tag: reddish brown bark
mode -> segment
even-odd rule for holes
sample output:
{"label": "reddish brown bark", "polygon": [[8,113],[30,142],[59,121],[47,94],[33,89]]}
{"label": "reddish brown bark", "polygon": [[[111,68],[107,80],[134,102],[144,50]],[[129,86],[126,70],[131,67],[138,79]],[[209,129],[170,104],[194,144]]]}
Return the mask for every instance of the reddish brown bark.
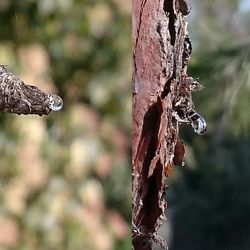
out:
{"label": "reddish brown bark", "polygon": [[163,198],[163,194],[166,186],[166,179],[173,165],[174,154],[178,133],[178,122],[174,119],[172,110],[174,99],[179,91],[179,87],[182,77],[186,75],[186,65],[184,49],[184,41],[187,35],[185,16],[191,10],[184,0],[133,0],[132,32],[133,46],[133,93],[132,142],[132,170],[133,176],[132,193],[132,215],[133,231],[132,233],[134,249],[138,250],[145,249],[152,249],[153,241],[163,246],[167,244],[158,238],[156,232],[164,217],[164,211],[166,207],[166,202]]}

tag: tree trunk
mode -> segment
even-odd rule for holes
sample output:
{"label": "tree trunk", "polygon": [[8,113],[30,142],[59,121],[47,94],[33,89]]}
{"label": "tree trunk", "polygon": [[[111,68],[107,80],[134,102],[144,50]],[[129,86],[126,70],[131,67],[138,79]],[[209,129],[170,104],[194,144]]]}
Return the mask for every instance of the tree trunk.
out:
{"label": "tree trunk", "polygon": [[[166,243],[157,236],[157,231],[164,217],[164,211],[167,205],[163,197],[166,187],[166,177],[171,174],[174,163],[182,166],[182,161],[184,153],[184,148],[182,143],[178,138],[178,120],[175,115],[174,106],[180,96],[181,88],[187,80],[186,69],[187,63],[190,58],[191,46],[187,31],[187,23],[184,16],[189,13],[190,7],[185,0],[133,0],[132,13],[133,65],[133,104],[132,127],[132,218],[132,224],[133,228],[132,233],[133,246],[135,250],[148,249],[152,249],[153,242],[166,248]],[[191,94],[189,90],[185,95]]]}

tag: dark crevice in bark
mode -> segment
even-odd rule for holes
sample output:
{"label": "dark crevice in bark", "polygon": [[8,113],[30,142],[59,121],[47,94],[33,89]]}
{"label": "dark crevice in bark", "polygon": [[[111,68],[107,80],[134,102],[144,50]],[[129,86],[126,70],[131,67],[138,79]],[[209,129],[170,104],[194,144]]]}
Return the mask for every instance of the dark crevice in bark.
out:
{"label": "dark crevice in bark", "polygon": [[170,93],[171,89],[170,89],[173,78],[172,76],[170,79],[168,79],[164,87],[164,89],[161,94],[161,98],[163,99]]}
{"label": "dark crevice in bark", "polygon": [[[144,121],[144,126],[142,130],[142,138],[147,135],[146,134],[150,136],[150,138],[148,142],[147,148],[145,148],[145,152],[141,152],[143,155],[145,160],[143,163],[142,173],[142,177],[143,177],[145,181],[148,177],[149,169],[151,162],[155,156],[155,153],[157,149],[158,141],[158,135],[157,131],[159,131],[161,112],[162,114],[162,108],[159,104],[158,102],[151,106],[145,116]],[[148,189],[146,193],[149,191]]]}
{"label": "dark crevice in bark", "polygon": [[163,10],[166,12],[171,13],[169,12],[173,11],[173,1],[165,0],[163,4]]}
{"label": "dark crevice in bark", "polygon": [[183,54],[182,59],[183,57],[182,64],[182,68],[183,68],[187,65],[189,60],[190,60],[192,51],[192,44],[188,34],[185,37],[183,48],[184,48],[183,50]]}
{"label": "dark crevice in bark", "polygon": [[[142,221],[142,225],[146,227],[147,228],[154,228],[156,222],[161,213],[161,208],[155,209],[155,204],[159,203],[158,202],[158,196],[159,192],[161,189],[161,182],[158,181],[161,180],[162,172],[162,166],[159,161],[158,161],[154,170],[153,175],[149,177],[148,182],[148,190],[146,195],[143,200],[144,207],[145,211],[145,215]],[[152,229],[152,233],[154,232]]]}
{"label": "dark crevice in bark", "polygon": [[[145,159],[142,171],[142,175],[146,178],[148,174],[149,166],[151,161],[155,155],[156,148],[158,143],[157,133],[155,132],[159,130],[159,129],[161,113],[162,113],[162,108],[159,104],[159,102],[155,102],[151,107],[149,107],[147,112],[144,117],[142,132],[140,141],[143,142],[139,147],[140,151],[139,151],[137,156],[137,160]],[[143,139],[147,137],[147,140]]]}
{"label": "dark crevice in bark", "polygon": [[173,1],[165,0],[163,5],[163,9],[165,12],[169,17],[169,22],[168,27],[170,35],[170,42],[172,46],[174,46],[176,38],[175,24],[176,16],[174,10],[174,5]]}

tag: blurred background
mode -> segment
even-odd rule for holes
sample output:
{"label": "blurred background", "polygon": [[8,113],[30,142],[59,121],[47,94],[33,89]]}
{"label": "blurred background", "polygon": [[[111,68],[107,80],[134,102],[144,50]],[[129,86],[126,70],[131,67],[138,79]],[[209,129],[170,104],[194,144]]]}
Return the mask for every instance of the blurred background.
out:
{"label": "blurred background", "polygon": [[64,99],[64,107],[60,112],[52,113],[48,117],[20,116],[9,114],[0,114],[0,250],[67,250],[94,250],[131,249],[130,225],[131,211],[130,137],[131,117],[131,28],[130,21],[131,1],[110,0],[0,0],[0,63],[9,65],[9,70],[29,84],[35,85],[45,92],[58,94]]}
{"label": "blurred background", "polygon": [[167,217],[168,229],[162,227],[161,231],[168,239],[170,250],[246,250],[250,248],[250,116],[250,0],[206,0],[198,1],[192,0],[192,13],[188,16],[190,36],[193,42],[193,53],[189,68],[189,74],[198,79],[206,87],[203,91],[193,94],[196,111],[204,117],[208,124],[208,132],[203,136],[197,136],[189,125],[181,125],[181,136],[184,140],[186,151],[186,167],[175,167],[174,175],[169,178],[169,188],[166,196],[168,203]]}
{"label": "blurred background", "polygon": [[[0,250],[7,250],[72,250],[124,250],[131,249],[130,227],[131,207],[130,138],[131,116],[131,24],[130,19],[131,1],[113,0],[0,0],[0,64],[9,64],[9,69],[27,83],[35,85],[46,92],[59,94],[64,99],[64,107],[62,111],[43,117],[0,114]],[[189,126],[181,126],[181,134],[186,146],[186,167],[175,167],[174,175],[169,178],[167,221],[168,228],[162,228],[162,234],[166,237],[172,250],[246,250],[250,248],[250,114],[249,110],[250,87],[250,0],[210,0],[196,1],[192,0],[192,13],[188,17],[190,34],[194,47],[189,69],[189,74],[198,79],[206,88],[201,92],[193,94],[196,110],[207,120],[208,130],[205,136],[197,136]]]}

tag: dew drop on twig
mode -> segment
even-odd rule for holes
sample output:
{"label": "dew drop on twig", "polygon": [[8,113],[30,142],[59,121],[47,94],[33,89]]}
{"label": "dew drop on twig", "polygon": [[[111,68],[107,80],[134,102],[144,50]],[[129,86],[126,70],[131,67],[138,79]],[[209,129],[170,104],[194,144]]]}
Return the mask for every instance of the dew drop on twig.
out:
{"label": "dew drop on twig", "polygon": [[49,106],[49,108],[53,111],[60,111],[62,109],[63,105],[63,101],[61,97],[57,95],[53,94],[48,94]]}

